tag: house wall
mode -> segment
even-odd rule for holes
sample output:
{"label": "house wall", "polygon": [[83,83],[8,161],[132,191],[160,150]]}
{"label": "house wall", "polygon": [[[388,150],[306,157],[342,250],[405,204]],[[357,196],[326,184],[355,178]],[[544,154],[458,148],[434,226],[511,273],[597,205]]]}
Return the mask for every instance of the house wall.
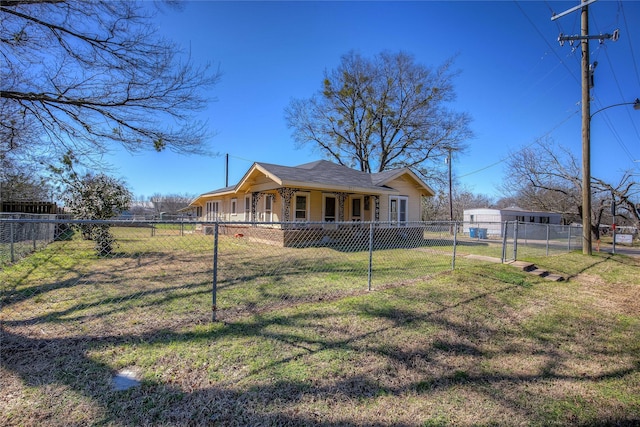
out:
{"label": "house wall", "polygon": [[323,198],[323,193],[319,191],[310,191],[310,221],[315,222],[319,222],[323,220],[322,216],[323,206],[322,208]]}
{"label": "house wall", "polygon": [[[415,184],[413,181],[403,176],[394,180],[390,181],[388,185],[398,191],[398,196],[408,196],[408,221],[421,221],[422,205],[421,201],[422,193],[416,189]],[[390,198],[393,196],[386,195],[380,196],[380,221],[389,221],[389,214]]]}
{"label": "house wall", "polygon": [[[208,201],[220,201],[220,207],[217,219],[221,221],[233,221],[237,222],[248,221],[245,217],[244,211],[245,195],[251,197],[251,193],[239,193],[202,198],[202,220],[206,219],[206,206]],[[421,201],[422,193],[416,189],[414,182],[410,179],[398,178],[388,184],[399,191],[394,197],[407,197],[408,202],[407,211],[407,221],[420,221],[422,205]],[[355,220],[351,217],[353,198],[361,198],[361,221],[375,221],[375,197],[370,195],[361,195],[355,194],[348,196],[344,203],[342,218],[346,221]],[[335,193],[318,190],[307,190],[301,189],[299,193],[308,194],[308,221],[315,222],[320,222],[324,220],[324,204],[326,195],[335,197]],[[282,204],[283,200],[279,193],[275,190],[261,190],[268,194],[274,195],[271,222],[279,222],[284,220],[282,216],[283,208]],[[390,196],[386,194],[379,197],[379,221],[389,221]],[[258,221],[269,221],[264,216],[265,194],[259,199],[256,209],[256,217],[251,219]],[[261,176],[250,186],[250,191],[254,191],[258,188],[265,188],[269,185],[273,188],[273,182]],[[294,219],[295,207],[295,195],[291,199],[290,214],[290,220]],[[231,214],[232,199],[236,199],[236,214]],[[369,197],[368,209],[366,209],[365,196]],[[336,220],[341,217],[336,211]]]}

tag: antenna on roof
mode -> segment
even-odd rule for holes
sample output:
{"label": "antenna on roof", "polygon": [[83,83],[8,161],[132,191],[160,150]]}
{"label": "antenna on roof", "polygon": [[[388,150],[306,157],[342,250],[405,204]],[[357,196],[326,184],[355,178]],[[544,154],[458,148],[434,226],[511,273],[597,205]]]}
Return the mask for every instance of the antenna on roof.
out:
{"label": "antenna on roof", "polygon": [[229,176],[229,155],[230,154],[226,153],[225,170],[225,188],[229,186],[228,180]]}

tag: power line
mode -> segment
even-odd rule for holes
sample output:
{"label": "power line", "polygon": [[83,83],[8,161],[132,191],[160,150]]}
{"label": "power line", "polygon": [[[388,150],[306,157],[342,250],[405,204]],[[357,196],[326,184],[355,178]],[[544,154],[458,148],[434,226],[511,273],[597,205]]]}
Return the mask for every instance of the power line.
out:
{"label": "power line", "polygon": [[636,77],[638,84],[639,89],[640,87],[640,73],[638,67],[638,61],[636,61],[634,52],[633,47],[631,35],[631,29],[627,22],[625,12],[623,6],[623,1],[619,0],[619,6],[625,26],[627,38],[629,46],[631,57],[635,72]]}
{"label": "power line", "polygon": [[517,0],[514,0],[514,2],[522,13],[532,26],[540,37],[542,38],[549,48],[554,54],[556,57],[562,64],[578,84],[580,84],[580,80],[578,78],[573,72],[566,64],[549,42],[547,39],[539,29],[521,6]]}
{"label": "power line", "polygon": [[[557,124],[551,129],[533,141],[517,150],[516,153],[523,151],[537,143],[541,139],[549,135],[569,120],[574,116],[580,112],[576,110],[559,123]],[[512,156],[509,155],[491,164],[463,175],[458,175],[457,178],[463,178],[483,171],[498,165],[508,160]]]}

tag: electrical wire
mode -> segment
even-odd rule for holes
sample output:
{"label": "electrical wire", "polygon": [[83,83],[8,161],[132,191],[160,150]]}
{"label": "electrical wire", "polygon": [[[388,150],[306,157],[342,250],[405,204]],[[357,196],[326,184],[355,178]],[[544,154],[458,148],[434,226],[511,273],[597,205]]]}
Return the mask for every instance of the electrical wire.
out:
{"label": "electrical wire", "polygon": [[619,0],[619,9],[621,12],[622,18],[625,25],[625,31],[629,46],[630,54],[632,62],[634,69],[639,89],[640,87],[640,73],[638,67],[638,61],[636,61],[633,46],[631,34],[631,28],[627,22],[622,0]]}
{"label": "electrical wire", "polygon": [[[536,144],[539,140],[544,138],[548,136],[561,126],[568,121],[573,117],[581,111],[577,110],[568,116],[563,120],[557,124],[551,129],[525,146],[518,149],[515,153],[517,153],[525,150]],[[457,178],[463,178],[472,175],[476,174],[505,162],[511,158],[513,154],[511,154],[504,157],[493,163],[476,170],[467,173],[462,175],[458,175]]]}
{"label": "electrical wire", "polygon": [[568,67],[564,61],[557,52],[551,45],[546,37],[542,33],[535,24],[526,12],[521,6],[517,0],[514,0],[514,2],[518,8],[522,13],[535,30],[539,36],[543,39],[549,48],[554,54],[556,57],[562,64],[578,84],[580,84],[580,80],[578,78],[573,72],[570,67]]}

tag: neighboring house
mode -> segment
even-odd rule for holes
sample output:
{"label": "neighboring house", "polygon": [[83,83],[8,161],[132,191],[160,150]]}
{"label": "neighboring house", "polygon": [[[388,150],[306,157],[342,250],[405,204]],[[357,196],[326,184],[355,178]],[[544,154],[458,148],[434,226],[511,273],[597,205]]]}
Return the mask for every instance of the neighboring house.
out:
{"label": "neighboring house", "polygon": [[502,236],[504,222],[518,221],[522,223],[560,225],[562,220],[562,215],[558,213],[534,211],[525,210],[518,207],[511,207],[503,209],[474,209],[464,210],[463,216],[464,226],[464,232],[469,233],[470,229],[477,228],[486,229],[486,234],[494,236]]}
{"label": "neighboring house", "polygon": [[412,221],[420,221],[422,212],[422,198],[434,196],[434,191],[414,173],[406,168],[375,173],[362,172],[324,160],[292,167],[263,163],[254,163],[236,185],[204,193],[192,201],[188,207],[200,221],[247,222],[261,222],[274,223],[273,228],[293,229],[308,228],[322,228],[322,224],[308,224],[324,222],[359,222],[366,221],[387,222],[391,225],[402,225]]}

